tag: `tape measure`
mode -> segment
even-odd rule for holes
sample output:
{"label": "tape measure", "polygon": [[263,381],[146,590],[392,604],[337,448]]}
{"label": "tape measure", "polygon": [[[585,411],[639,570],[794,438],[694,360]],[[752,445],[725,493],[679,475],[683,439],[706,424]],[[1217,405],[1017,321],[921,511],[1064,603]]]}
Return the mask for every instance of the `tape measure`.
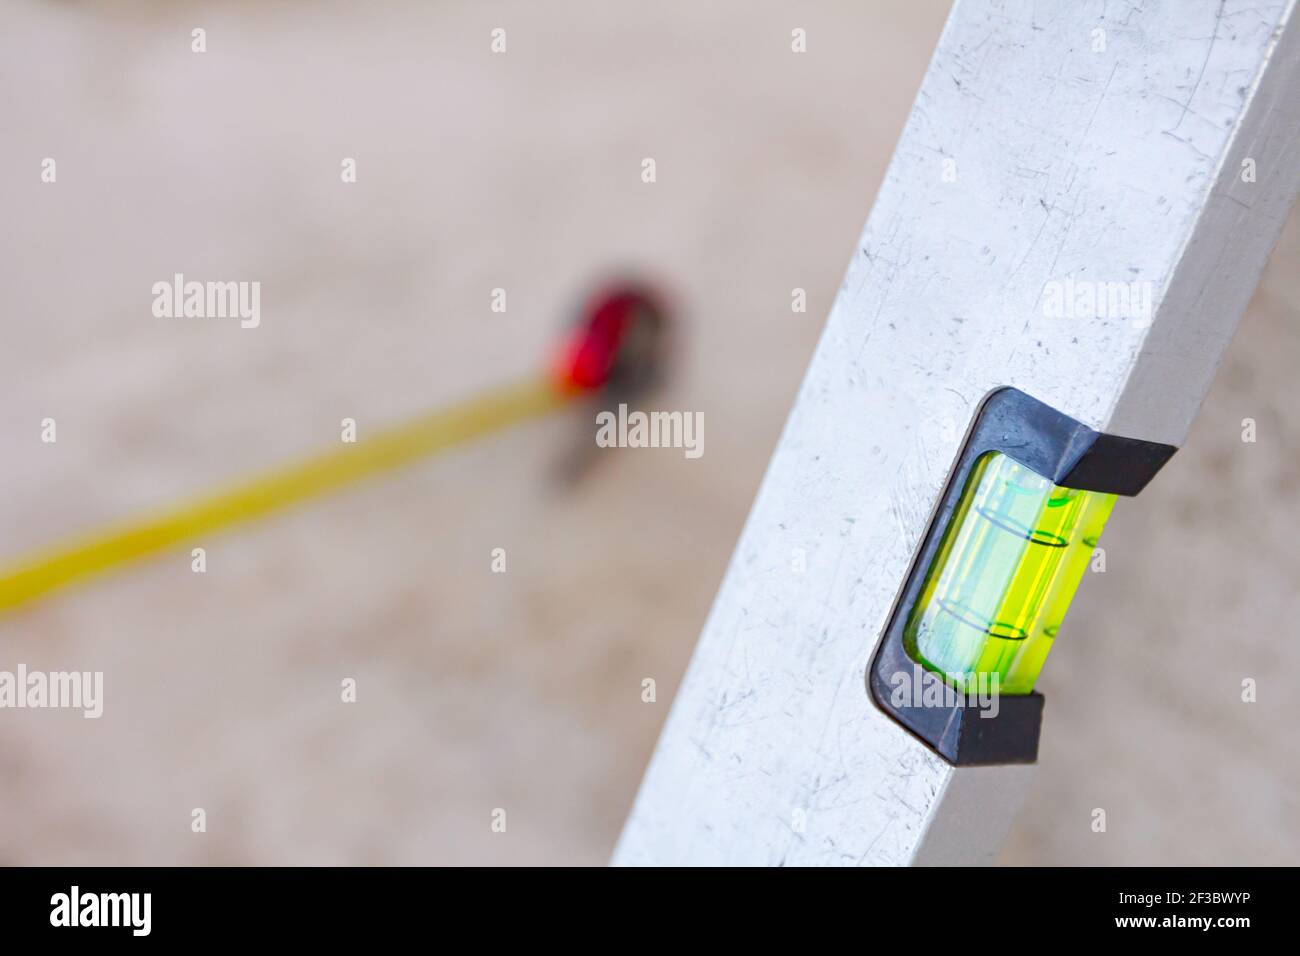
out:
{"label": "tape measure", "polygon": [[16,561],[0,570],[0,612],[15,608],[73,582],[108,571],[198,537],[261,518],[285,508],[418,461],[554,411],[578,396],[609,390],[625,395],[653,383],[661,372],[666,315],[657,298],[638,286],[615,286],[592,297],[545,375],[493,391],[471,400],[418,417],[359,441],[247,479],[215,493],[122,523]]}

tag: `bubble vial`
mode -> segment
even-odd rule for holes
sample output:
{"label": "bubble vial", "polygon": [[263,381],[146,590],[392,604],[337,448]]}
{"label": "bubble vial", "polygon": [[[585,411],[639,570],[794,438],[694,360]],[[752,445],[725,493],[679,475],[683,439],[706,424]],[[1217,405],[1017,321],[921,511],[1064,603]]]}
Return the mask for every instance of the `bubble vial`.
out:
{"label": "bubble vial", "polygon": [[904,630],[903,645],[909,656],[959,689],[985,687],[996,678],[998,693],[1010,695],[1030,694],[1114,504],[1117,495],[1060,487],[1004,454],[996,451],[983,454],[975,463]]}

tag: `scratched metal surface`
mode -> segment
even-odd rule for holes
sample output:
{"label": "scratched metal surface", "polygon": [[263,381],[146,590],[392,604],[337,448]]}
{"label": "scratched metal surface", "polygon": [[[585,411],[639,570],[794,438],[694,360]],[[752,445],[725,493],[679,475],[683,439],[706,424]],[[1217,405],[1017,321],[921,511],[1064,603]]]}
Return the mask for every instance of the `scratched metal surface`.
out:
{"label": "scratched metal surface", "polygon": [[[951,775],[949,768],[871,707],[861,677],[939,488],[979,398],[998,384],[1016,385],[1097,428],[1122,419],[1129,435],[1179,442],[1273,241],[1265,225],[1295,192],[1274,174],[1258,215],[1216,215],[1201,223],[1209,192],[1234,156],[1234,135],[1261,137],[1271,105],[1257,102],[1255,82],[1291,4],[1200,1],[1113,8],[1089,4],[959,3],[950,18],[685,678],[615,856],[618,863],[887,864],[911,862]],[[1049,280],[1151,281],[1155,320],[1104,318],[1074,321],[1044,315],[1041,298]],[[1210,316],[1193,330],[1210,338],[1178,346],[1173,309],[1197,302],[1185,267],[1225,261],[1197,250],[1262,230],[1263,240],[1241,242]],[[1149,381],[1170,381],[1188,366],[1190,385],[1174,394],[1125,389],[1148,364],[1162,367]],[[1003,834],[1001,820],[968,855],[983,859]],[[1106,30],[1106,52],[1094,52],[1090,40],[1094,29]],[[941,178],[945,158],[956,161],[956,182]],[[806,552],[807,573],[792,569],[798,549]],[[1025,783],[1019,774],[1007,787],[1010,802]]]}

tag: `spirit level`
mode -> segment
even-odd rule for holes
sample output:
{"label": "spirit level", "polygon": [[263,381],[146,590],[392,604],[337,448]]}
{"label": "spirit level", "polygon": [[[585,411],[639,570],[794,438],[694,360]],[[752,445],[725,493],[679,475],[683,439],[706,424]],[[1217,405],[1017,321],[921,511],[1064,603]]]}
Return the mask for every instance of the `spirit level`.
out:
{"label": "spirit level", "polygon": [[[1061,2],[1047,18],[1030,3],[956,0],[802,385],[662,731],[613,859],[620,864],[840,865],[991,862],[1027,791],[1034,764],[999,762],[991,745],[976,766],[963,762],[979,724],[996,726],[1003,759],[1026,759],[1008,703],[1037,734],[1036,694],[1001,694],[1001,716],[974,721],[953,740],[927,741],[865,686],[886,653],[907,666],[906,623],[934,687],[953,690],[953,677],[1004,666],[1017,688],[1029,683],[1076,564],[1026,548],[1017,556],[955,512],[982,506],[1009,526],[1078,540],[1107,504],[1099,497],[1063,531],[1027,502],[1012,508],[986,482],[1014,479],[1044,507],[1062,488],[1102,495],[1132,494],[1157,463],[1127,457],[1182,444],[1300,186],[1299,39],[1295,0],[1180,0],[1116,12]],[[1026,461],[1010,444],[965,457],[984,396],[1009,384],[1050,410],[1088,448]],[[1110,289],[1117,282],[1139,290],[1140,311],[1059,310],[1044,290]],[[985,638],[1029,632],[1035,621],[1044,629],[1018,661]],[[984,629],[965,634],[938,622],[943,602]],[[1122,635],[1133,623],[1115,619],[1111,631]],[[1050,571],[1058,585],[1031,584]]]}

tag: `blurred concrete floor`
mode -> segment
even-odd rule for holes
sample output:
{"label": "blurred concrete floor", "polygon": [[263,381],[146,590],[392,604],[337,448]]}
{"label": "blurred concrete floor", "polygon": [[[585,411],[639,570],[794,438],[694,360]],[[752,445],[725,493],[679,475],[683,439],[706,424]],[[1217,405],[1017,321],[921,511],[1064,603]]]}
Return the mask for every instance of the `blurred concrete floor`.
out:
{"label": "blurred concrete floor", "polygon": [[[610,270],[631,266],[666,280],[685,309],[682,364],[660,404],[705,412],[706,455],[692,462],[669,450],[607,454],[576,488],[554,479],[580,424],[571,416],[533,426],[211,542],[206,575],[192,574],[186,549],[0,620],[0,668],[104,670],[107,701],[99,722],[64,712],[0,712],[0,863],[601,863],[607,858],[946,15],[946,3],[446,3],[75,4],[11,0],[0,13],[0,206],[6,214],[0,271],[7,307],[0,361],[0,555],[5,557],[337,441],[339,419],[354,416],[363,431],[534,369],[581,292]],[[1291,535],[1300,515],[1298,232],[1291,222],[1187,446],[1139,501],[1121,503],[1107,531],[1108,571],[1087,581],[1044,679],[1049,703],[1038,783],[1002,857],[1006,863],[1294,863],[1300,855],[1300,772],[1288,704],[1300,677],[1300,554]],[[262,328],[152,318],[150,286],[173,274],[263,282]],[[58,159],[58,185],[38,182],[44,156]],[[507,28],[508,53],[489,53],[489,30]],[[359,182],[340,184],[341,158],[357,158]],[[793,27],[808,30],[808,54],[788,52]],[[58,444],[40,444],[39,422],[57,418]],[[1258,703],[1240,702],[1241,678],[1259,680]],[[493,547],[507,548],[508,573],[489,573]],[[508,289],[508,313],[489,311],[492,288]],[[790,313],[794,286],[808,289],[808,313]],[[342,678],[358,679],[358,703],[340,702]],[[193,27],[207,30],[208,53],[189,52]],[[657,159],[658,183],[640,183],[644,156]],[[1090,832],[1092,808],[1107,808],[1108,832]],[[644,677],[657,679],[657,703],[641,702]],[[207,833],[190,832],[194,807],[206,809]],[[507,809],[507,832],[490,831],[493,809]],[[1245,417],[1258,422],[1257,443],[1239,439]]]}

